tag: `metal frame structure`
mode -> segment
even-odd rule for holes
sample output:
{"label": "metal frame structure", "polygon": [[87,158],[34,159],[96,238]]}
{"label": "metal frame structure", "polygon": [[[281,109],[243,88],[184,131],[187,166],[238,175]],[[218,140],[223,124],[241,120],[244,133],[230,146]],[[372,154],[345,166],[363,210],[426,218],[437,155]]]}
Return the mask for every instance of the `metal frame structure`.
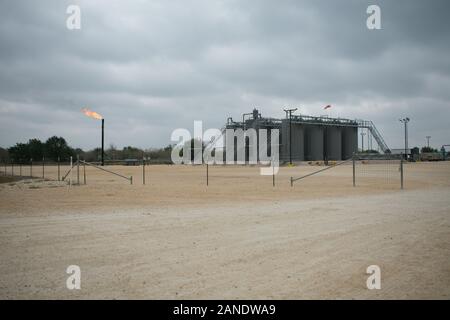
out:
{"label": "metal frame structure", "polygon": [[[324,131],[324,146],[328,143],[326,140],[328,136],[328,128],[331,127],[356,128],[363,129],[367,129],[368,138],[370,135],[370,141],[374,138],[380,150],[385,154],[389,154],[390,150],[380,133],[372,121],[356,119],[332,118],[325,116],[293,115],[291,111],[286,109],[286,119],[288,119],[289,125],[288,123],[289,128],[286,133],[290,137],[283,140],[283,144],[292,141],[291,131],[293,130],[292,125],[297,124],[308,126],[315,126],[322,127]],[[226,124],[221,131],[221,135],[224,136],[226,129],[244,129],[253,128],[258,129],[262,128],[281,129],[283,126],[283,119],[261,117],[261,115],[256,109],[251,113],[247,113],[243,114],[242,122],[233,121],[233,117],[229,117]],[[288,147],[288,150],[285,150],[285,155],[288,155],[288,160],[290,164],[292,160],[292,147]],[[328,160],[327,148],[324,148],[324,161]],[[214,147],[215,142],[209,142],[206,147]],[[246,116],[250,115],[253,114],[253,118],[246,118]],[[214,140],[219,140],[220,136],[216,136]],[[372,144],[370,143],[370,148],[372,148]],[[319,160],[317,159],[308,159],[311,160]]]}

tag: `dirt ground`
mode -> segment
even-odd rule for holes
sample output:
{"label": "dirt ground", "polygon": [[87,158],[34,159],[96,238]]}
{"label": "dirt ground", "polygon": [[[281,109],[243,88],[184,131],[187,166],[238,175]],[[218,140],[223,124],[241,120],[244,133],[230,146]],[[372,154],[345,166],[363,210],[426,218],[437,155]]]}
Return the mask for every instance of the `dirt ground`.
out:
{"label": "dirt ground", "polygon": [[[133,185],[127,180],[90,167],[86,168],[87,185],[70,185],[66,182],[57,182],[57,167],[45,167],[45,179],[39,178],[18,180],[5,177],[0,182],[0,298],[5,299],[83,299],[172,299],[311,299],[450,298],[450,162],[405,164],[405,190],[400,190],[400,175],[398,163],[356,164],[356,187],[352,187],[352,164],[345,164],[291,184],[290,177],[298,177],[323,168],[306,164],[281,168],[272,186],[272,176],[260,176],[258,167],[209,166],[209,186],[206,186],[206,166],[146,166],[146,185],[142,185],[142,167],[111,166],[107,168],[126,176],[133,176]],[[77,264],[81,269],[81,290],[67,290],[66,285],[66,267]],[[368,290],[366,268],[377,264],[381,269],[382,290]],[[80,183],[84,182],[84,168],[80,166]],[[72,175],[72,183],[78,182],[76,169]],[[29,168],[22,167],[22,174],[27,175]],[[61,167],[61,176],[67,171],[68,167]],[[35,176],[42,173],[34,167]]]}

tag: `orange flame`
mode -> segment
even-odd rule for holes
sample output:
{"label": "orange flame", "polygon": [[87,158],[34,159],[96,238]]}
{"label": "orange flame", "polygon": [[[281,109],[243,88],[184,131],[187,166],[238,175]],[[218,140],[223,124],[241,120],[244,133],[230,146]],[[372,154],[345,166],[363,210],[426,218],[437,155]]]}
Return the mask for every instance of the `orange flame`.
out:
{"label": "orange flame", "polygon": [[101,115],[96,112],[86,109],[88,108],[83,108],[82,111],[86,116],[96,119],[101,120],[104,118]]}

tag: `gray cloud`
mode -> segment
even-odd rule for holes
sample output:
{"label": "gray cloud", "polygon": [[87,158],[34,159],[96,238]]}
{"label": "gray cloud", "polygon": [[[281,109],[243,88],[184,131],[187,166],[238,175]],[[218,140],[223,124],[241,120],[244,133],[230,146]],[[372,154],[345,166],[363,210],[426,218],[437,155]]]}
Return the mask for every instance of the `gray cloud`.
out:
{"label": "gray cloud", "polygon": [[[283,106],[300,106],[303,114],[322,115],[322,105],[333,104],[331,116],[371,119],[377,124],[391,147],[402,147],[402,130],[398,118],[408,115],[411,119],[411,145],[424,145],[426,135],[433,135],[432,141],[436,146],[450,142],[447,120],[450,115],[450,40],[450,24],[446,16],[450,8],[447,0],[418,1],[394,0],[364,1],[351,0],[341,1],[161,1],[40,1],[36,3],[19,0],[0,3],[0,145],[6,146],[35,137],[44,139],[51,135],[62,135],[74,146],[92,148],[98,145],[98,123],[83,116],[79,110],[86,106],[104,115],[107,125],[107,141],[119,146],[134,145],[144,147],[168,145],[172,130],[179,127],[192,128],[194,120],[203,120],[206,127],[221,127],[228,116],[238,117],[258,105],[264,115],[281,117]],[[370,31],[366,28],[366,6],[374,3],[380,5],[382,12],[382,30]],[[82,12],[82,29],[77,31],[66,30],[66,9],[69,4],[80,4]]]}

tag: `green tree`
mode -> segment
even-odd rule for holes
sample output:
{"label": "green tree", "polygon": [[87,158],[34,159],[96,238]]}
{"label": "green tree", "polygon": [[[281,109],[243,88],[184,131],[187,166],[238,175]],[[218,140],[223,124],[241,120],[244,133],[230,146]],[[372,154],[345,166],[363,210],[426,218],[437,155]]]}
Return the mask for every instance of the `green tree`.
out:
{"label": "green tree", "polygon": [[9,154],[8,150],[0,147],[0,159],[1,159],[5,161],[9,160]]}
{"label": "green tree", "polygon": [[15,161],[22,161],[29,160],[30,158],[30,151],[29,146],[28,144],[20,143],[16,143],[16,145],[7,149],[11,159]]}
{"label": "green tree", "polygon": [[65,161],[69,159],[71,157],[69,156],[74,156],[74,150],[68,146],[68,145],[65,139],[61,137],[53,136],[48,139],[45,143],[45,156],[50,159],[54,161],[57,161],[59,157],[61,161]]}
{"label": "green tree", "polygon": [[125,159],[141,159],[144,152],[141,149],[129,146],[128,147],[124,147],[122,151],[122,160]]}
{"label": "green tree", "polygon": [[28,157],[34,159],[35,161],[39,161],[43,159],[45,148],[45,144],[44,144],[38,139],[30,139],[28,143],[28,148],[29,152]]}
{"label": "green tree", "polygon": [[438,152],[438,150],[431,147],[422,147],[421,152],[422,153],[433,153]]}

